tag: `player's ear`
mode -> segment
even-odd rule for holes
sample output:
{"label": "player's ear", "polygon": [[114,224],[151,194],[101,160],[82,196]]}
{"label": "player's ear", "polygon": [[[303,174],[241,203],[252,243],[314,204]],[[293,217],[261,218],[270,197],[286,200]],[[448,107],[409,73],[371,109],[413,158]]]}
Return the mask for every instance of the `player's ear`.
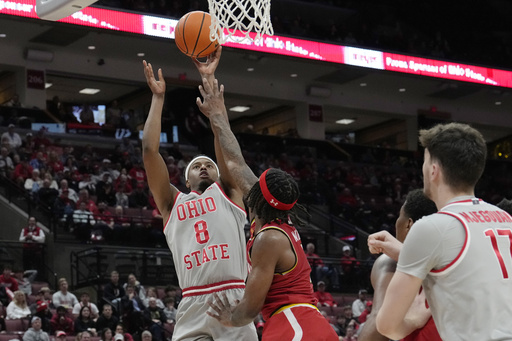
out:
{"label": "player's ear", "polygon": [[188,189],[192,188],[190,186],[189,180],[186,180],[186,188]]}
{"label": "player's ear", "polygon": [[413,224],[414,224],[414,220],[413,222],[412,218],[408,218],[406,230],[407,230],[406,236],[407,234],[410,230]]}

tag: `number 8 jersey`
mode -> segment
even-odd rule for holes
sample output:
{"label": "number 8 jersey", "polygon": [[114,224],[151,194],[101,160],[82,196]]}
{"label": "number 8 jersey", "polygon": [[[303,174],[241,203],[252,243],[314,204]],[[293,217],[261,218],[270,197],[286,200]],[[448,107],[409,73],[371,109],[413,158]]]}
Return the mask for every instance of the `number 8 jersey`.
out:
{"label": "number 8 jersey", "polygon": [[427,299],[436,325],[443,340],[512,340],[512,218],[508,213],[479,199],[467,196],[453,199],[437,213],[418,220],[412,227],[404,243],[396,270],[422,279]]}
{"label": "number 8 jersey", "polygon": [[169,247],[173,255],[173,259],[179,282],[185,296],[187,288],[194,286],[195,294],[208,293],[208,285],[214,285],[228,289],[234,285],[243,286],[248,272],[245,251],[245,238],[244,227],[246,220],[246,213],[244,209],[238,206],[229,199],[217,183],[214,183],[201,194],[194,192],[187,194],[180,192],[176,197],[175,202],[168,220],[164,227],[164,233]]}

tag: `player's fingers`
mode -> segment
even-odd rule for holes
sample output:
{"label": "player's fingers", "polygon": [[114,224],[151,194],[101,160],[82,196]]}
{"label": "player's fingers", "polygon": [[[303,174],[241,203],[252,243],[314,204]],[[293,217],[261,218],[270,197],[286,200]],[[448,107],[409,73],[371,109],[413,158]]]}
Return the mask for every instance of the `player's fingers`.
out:
{"label": "player's fingers", "polygon": [[209,301],[207,301],[208,305],[214,310],[218,313],[220,314],[221,309],[215,304],[213,302]]}
{"label": "player's fingers", "polygon": [[229,301],[225,292],[222,292],[223,299],[224,303],[224,306],[228,307],[230,306]]}
{"label": "player's fingers", "polygon": [[203,104],[200,98],[198,96],[196,99],[196,103],[198,107],[201,107]]}
{"label": "player's fingers", "polygon": [[163,81],[162,82],[164,81],[162,69],[160,67],[158,70],[158,75],[159,81]]}
{"label": "player's fingers", "polygon": [[199,85],[199,88],[198,86],[200,94],[203,96],[204,99],[206,95],[207,95],[205,91],[204,90],[203,86],[201,85]]}
{"label": "player's fingers", "polygon": [[221,299],[217,293],[212,294],[214,295],[215,300],[218,307],[222,309],[223,307],[224,309],[224,305]]}
{"label": "player's fingers", "polygon": [[211,87],[206,78],[204,78],[202,79],[203,83],[203,87],[206,92],[209,93],[212,91]]}

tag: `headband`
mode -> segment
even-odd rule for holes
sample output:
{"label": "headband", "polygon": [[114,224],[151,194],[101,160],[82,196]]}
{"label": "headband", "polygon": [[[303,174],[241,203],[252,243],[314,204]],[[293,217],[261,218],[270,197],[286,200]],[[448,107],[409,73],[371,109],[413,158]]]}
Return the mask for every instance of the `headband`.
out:
{"label": "headband", "polygon": [[269,170],[268,168],[267,170],[263,172],[259,179],[259,184],[263,195],[268,204],[275,208],[279,210],[285,211],[289,210],[294,206],[297,201],[296,199],[293,203],[288,204],[284,203],[281,202],[272,195],[268,189],[266,181],[266,175]]}
{"label": "headband", "polygon": [[200,156],[197,156],[189,162],[189,163],[186,168],[185,173],[185,178],[188,182],[189,174],[188,176],[190,168],[194,162],[198,159],[204,158],[210,161],[215,165],[218,174],[220,177],[220,172],[218,167],[216,163],[210,158],[208,156],[202,155],[198,155]]}

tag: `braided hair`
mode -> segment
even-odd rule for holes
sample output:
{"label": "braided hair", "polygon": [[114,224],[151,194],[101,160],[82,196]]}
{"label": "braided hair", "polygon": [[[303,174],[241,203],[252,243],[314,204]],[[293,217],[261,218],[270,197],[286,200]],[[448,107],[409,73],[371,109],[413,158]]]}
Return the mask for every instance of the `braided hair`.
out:
{"label": "braided hair", "polygon": [[[301,204],[296,204],[288,210],[280,210],[270,205],[265,198],[261,189],[259,180],[252,187],[247,196],[247,204],[260,219],[266,224],[271,222],[280,220],[286,222],[290,220],[293,225],[304,226],[307,222],[298,215],[309,217],[307,210]],[[296,202],[300,195],[298,184],[290,175],[283,171],[278,169],[270,169],[261,176],[265,176],[265,179],[268,190],[275,199],[285,204],[291,204]]]}

